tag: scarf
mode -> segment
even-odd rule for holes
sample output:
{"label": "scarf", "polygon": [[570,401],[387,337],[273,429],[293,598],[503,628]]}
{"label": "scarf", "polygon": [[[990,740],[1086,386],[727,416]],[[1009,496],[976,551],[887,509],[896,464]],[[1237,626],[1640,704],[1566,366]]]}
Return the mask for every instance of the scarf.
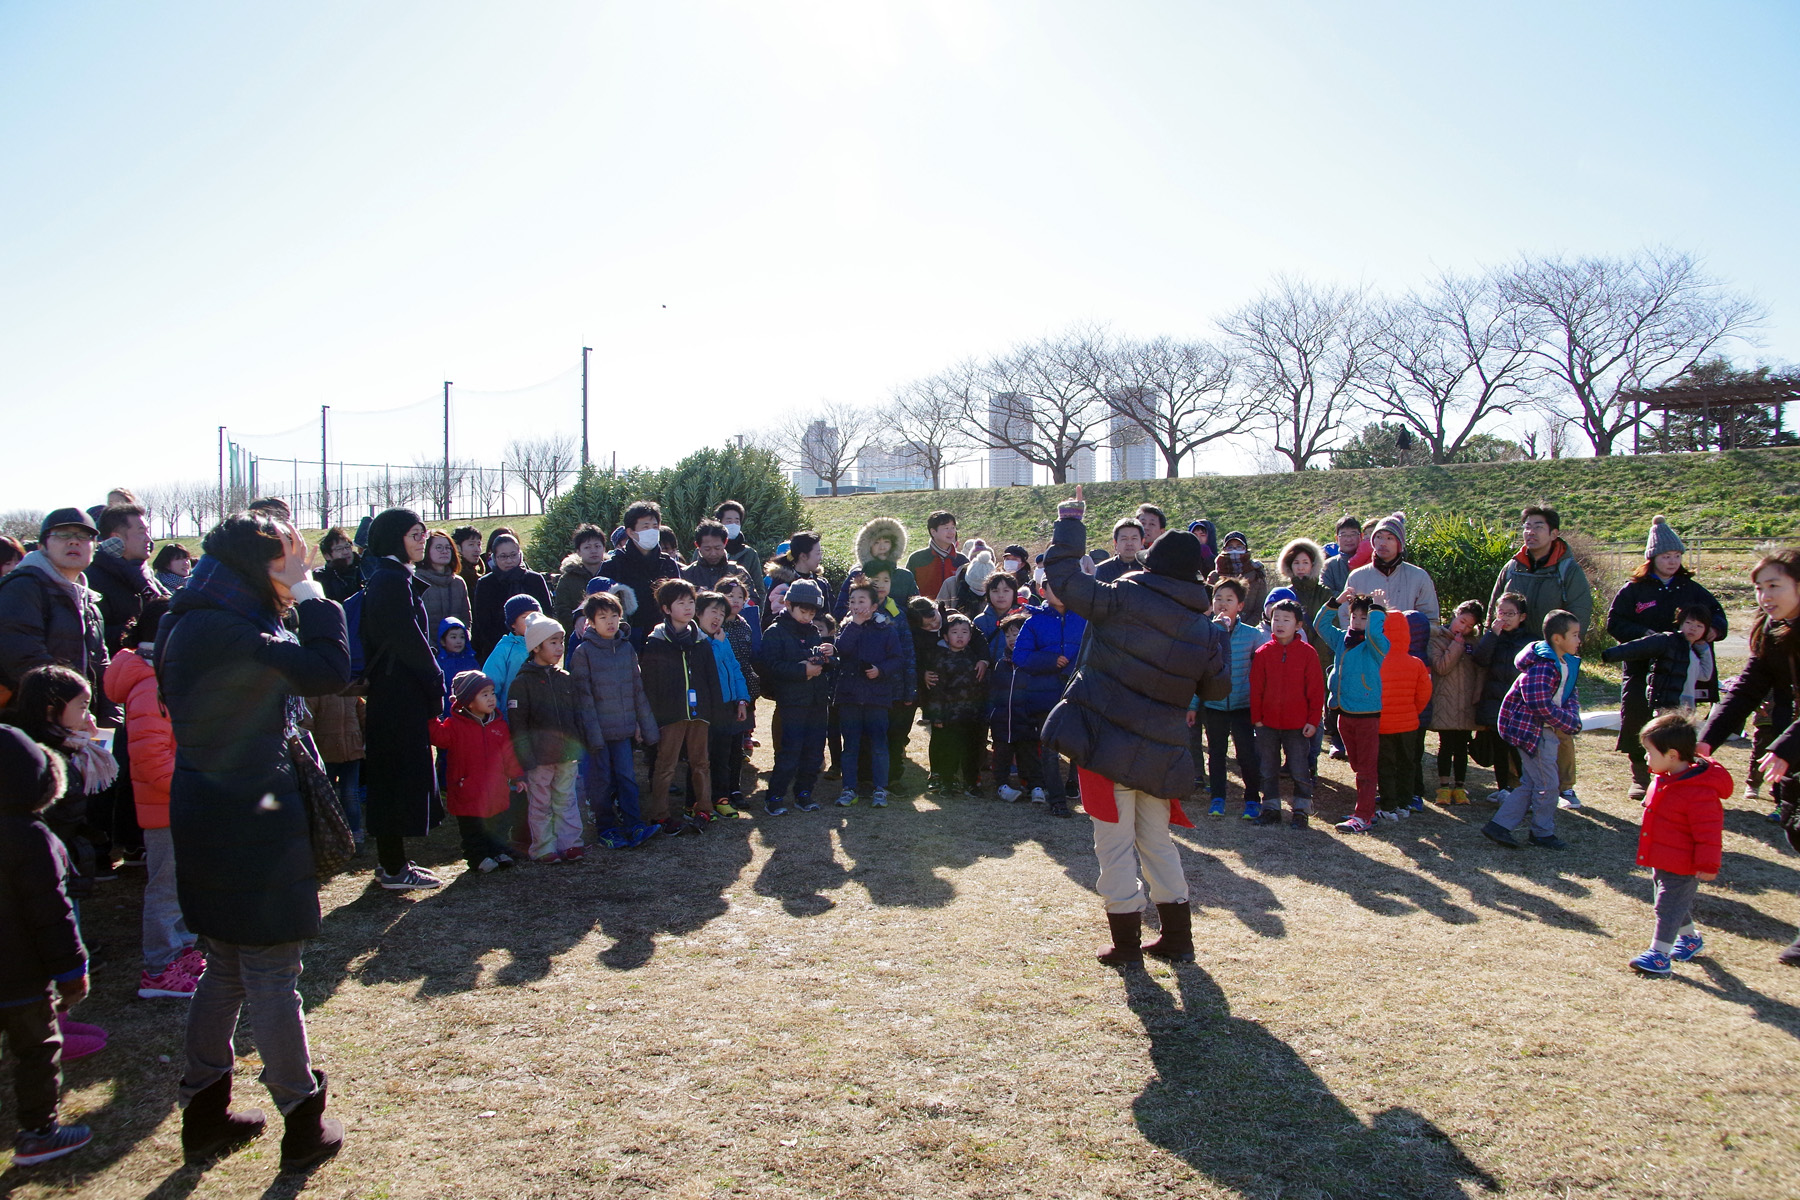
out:
{"label": "scarf", "polygon": [[[49,731],[53,735],[60,735],[60,745],[68,752],[71,765],[79,776],[81,793],[93,796],[111,786],[118,776],[118,763],[102,744],[82,732],[66,730],[59,726],[52,726]],[[115,731],[115,737],[124,736],[124,729]]]}

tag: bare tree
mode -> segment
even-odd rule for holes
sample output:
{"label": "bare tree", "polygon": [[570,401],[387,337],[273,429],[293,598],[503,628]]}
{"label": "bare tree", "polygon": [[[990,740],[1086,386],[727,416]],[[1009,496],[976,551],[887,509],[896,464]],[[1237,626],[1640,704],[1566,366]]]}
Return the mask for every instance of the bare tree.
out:
{"label": "bare tree", "polygon": [[1577,423],[1598,457],[1612,454],[1620,437],[1638,427],[1645,416],[1625,393],[1661,385],[1690,369],[1731,339],[1743,339],[1764,315],[1750,299],[1730,292],[1706,274],[1689,254],[1647,250],[1632,258],[1524,259],[1504,275],[1505,295],[1521,311],[1521,345],[1553,389],[1552,398],[1567,418]]}
{"label": "bare tree", "polygon": [[917,468],[929,476],[933,491],[941,488],[945,469],[957,461],[971,447],[965,417],[969,379],[966,373],[947,372],[910,382],[898,389],[891,404],[892,427],[899,440],[899,451]]}
{"label": "bare tree", "polygon": [[1161,337],[1146,341],[1110,340],[1092,342],[1085,367],[1088,384],[1118,419],[1112,422],[1115,445],[1124,425],[1153,444],[1163,460],[1167,478],[1178,478],[1182,460],[1212,441],[1241,433],[1267,415],[1259,402],[1231,394],[1235,365],[1230,355],[1213,343]]}
{"label": "bare tree", "polygon": [[1315,460],[1336,447],[1356,398],[1355,388],[1370,353],[1371,328],[1366,291],[1323,286],[1283,275],[1262,295],[1219,322],[1231,340],[1247,392],[1266,414],[1274,435],[1274,450],[1295,471],[1306,470]]}
{"label": "bare tree", "polygon": [[1111,412],[1092,385],[1090,363],[1104,337],[1099,331],[1078,329],[1062,335],[1020,345],[1007,354],[978,366],[961,368],[969,381],[963,394],[963,419],[978,447],[1012,451],[1031,464],[1047,468],[1053,483],[1065,483],[1081,450],[1095,450]]}
{"label": "bare tree", "polygon": [[1370,356],[1360,380],[1367,407],[1379,417],[1396,419],[1425,443],[1433,463],[1454,462],[1467,443],[1496,417],[1510,412],[1525,396],[1523,389],[1534,369],[1520,337],[1520,306],[1498,276],[1461,276],[1445,272],[1426,289],[1386,305],[1376,314]]}
{"label": "bare tree", "polygon": [[45,513],[39,510],[20,508],[0,513],[0,532],[13,537],[22,542],[37,540]]}
{"label": "bare tree", "polygon": [[569,434],[556,434],[534,439],[517,439],[508,443],[504,452],[507,461],[523,488],[538,501],[540,512],[544,511],[549,501],[557,495],[565,482],[570,478],[579,462],[579,448],[575,439]]}
{"label": "bare tree", "polygon": [[831,495],[835,497],[865,451],[875,444],[880,422],[876,416],[862,406],[840,401],[825,401],[809,410],[796,410],[776,425],[761,432],[753,440],[802,473],[810,474],[829,487]]}

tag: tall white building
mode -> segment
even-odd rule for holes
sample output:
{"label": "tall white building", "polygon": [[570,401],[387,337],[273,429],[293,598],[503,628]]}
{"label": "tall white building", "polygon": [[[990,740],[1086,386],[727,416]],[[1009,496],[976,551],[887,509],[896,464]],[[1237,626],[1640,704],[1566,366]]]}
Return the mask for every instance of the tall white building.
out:
{"label": "tall white building", "polygon": [[869,447],[860,454],[857,463],[857,482],[859,486],[878,491],[919,490],[929,489],[931,485],[929,474],[920,466],[917,455],[902,447],[894,448]]}
{"label": "tall white building", "polygon": [[[990,428],[996,437],[1004,437],[1018,443],[1028,443],[1032,436],[1029,398],[1017,393],[999,393],[990,398],[989,415]],[[993,448],[988,453],[988,485],[994,487],[1031,484],[1034,480],[1032,464],[1016,451],[1006,448]]]}
{"label": "tall white building", "polygon": [[1114,413],[1111,418],[1110,438],[1111,442],[1111,479],[1116,481],[1150,479],[1158,477],[1158,452],[1141,425],[1122,414]]}
{"label": "tall white building", "polygon": [[1081,446],[1075,453],[1071,462],[1068,483],[1090,483],[1097,482],[1097,455],[1093,446]]}
{"label": "tall white building", "polygon": [[807,429],[802,446],[802,460],[798,468],[792,472],[793,484],[801,496],[818,495],[821,489],[829,491],[827,483],[820,477],[815,469],[816,464],[830,460],[833,456],[830,444],[837,435],[836,428],[827,425],[822,419],[813,421]]}

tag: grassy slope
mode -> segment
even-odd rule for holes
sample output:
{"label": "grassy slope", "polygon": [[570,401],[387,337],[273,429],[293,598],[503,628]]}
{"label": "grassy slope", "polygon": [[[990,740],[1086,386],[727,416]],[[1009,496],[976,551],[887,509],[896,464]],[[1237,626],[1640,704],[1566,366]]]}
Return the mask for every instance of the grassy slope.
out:
{"label": "grassy slope", "polygon": [[[1297,535],[1326,536],[1337,516],[1348,510],[1363,515],[1437,510],[1509,523],[1524,504],[1546,499],[1560,510],[1564,525],[1599,541],[1643,539],[1652,513],[1663,512],[1686,538],[1800,535],[1800,449],[1725,452],[1414,468],[1195,478],[1086,485],[1094,512],[1109,520],[1150,499],[1182,522],[1207,515],[1225,529],[1243,529],[1261,551]],[[830,547],[846,546],[859,527],[874,515],[898,516],[921,545],[928,513],[941,507],[957,512],[964,534],[1031,545],[1047,539],[1056,504],[1071,488],[1055,486],[897,493],[807,500],[807,508]]]}

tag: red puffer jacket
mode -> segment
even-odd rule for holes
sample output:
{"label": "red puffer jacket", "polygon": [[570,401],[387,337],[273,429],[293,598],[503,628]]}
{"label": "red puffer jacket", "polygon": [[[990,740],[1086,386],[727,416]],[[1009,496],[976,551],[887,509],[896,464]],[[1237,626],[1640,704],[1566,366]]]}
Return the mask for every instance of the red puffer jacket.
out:
{"label": "red puffer jacket", "polygon": [[1274,639],[1256,648],[1251,659],[1249,691],[1253,723],[1279,730],[1294,730],[1321,723],[1324,702],[1324,678],[1318,655],[1312,646],[1296,637],[1285,645]]}
{"label": "red puffer jacket", "polygon": [[103,677],[106,696],[126,713],[130,772],[137,819],[141,829],[169,828],[170,787],[174,769],[176,748],[170,717],[161,702],[154,668],[134,649],[123,649],[114,656]]}
{"label": "red puffer jacket", "polygon": [[1383,631],[1393,649],[1381,662],[1382,703],[1379,733],[1388,734],[1410,732],[1419,728],[1421,718],[1431,699],[1432,691],[1431,675],[1425,663],[1404,649],[1411,644],[1411,627],[1404,612],[1385,613]]}
{"label": "red puffer jacket", "polygon": [[1733,795],[1735,784],[1728,772],[1715,761],[1702,757],[1690,768],[1678,775],[1655,775],[1645,805],[1637,855],[1637,864],[1685,875],[1718,872],[1721,863],[1723,818],[1722,799]]}
{"label": "red puffer jacket", "polygon": [[451,815],[489,818],[508,809],[510,781],[525,775],[514,751],[508,723],[497,716],[484,724],[459,706],[449,717],[433,720],[430,733],[431,745],[447,750],[447,789],[446,809]]}

